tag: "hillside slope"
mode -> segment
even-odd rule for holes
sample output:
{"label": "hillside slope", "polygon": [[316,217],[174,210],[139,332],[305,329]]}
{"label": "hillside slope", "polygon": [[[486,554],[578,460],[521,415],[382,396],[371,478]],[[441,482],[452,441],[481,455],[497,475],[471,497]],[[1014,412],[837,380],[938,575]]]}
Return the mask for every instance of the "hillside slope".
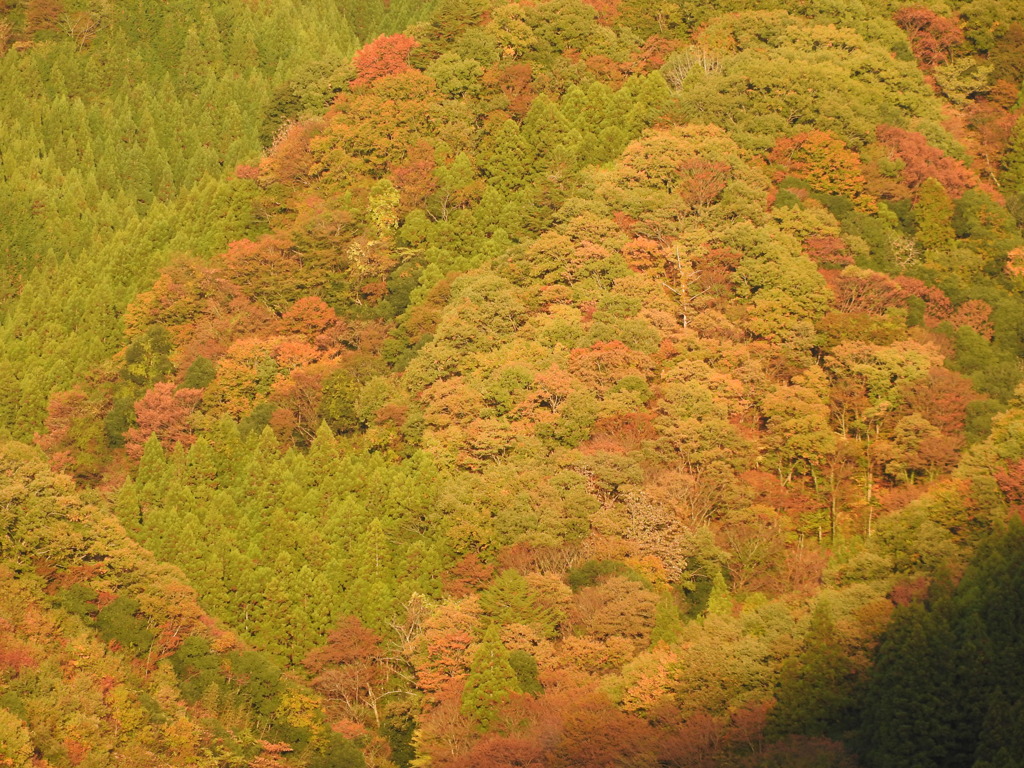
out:
{"label": "hillside slope", "polygon": [[[188,720],[230,721],[251,764],[470,766],[1013,766],[1021,692],[971,672],[970,648],[1014,664],[1015,642],[982,594],[1005,591],[1006,562],[1019,557],[1024,447],[1021,356],[1024,350],[1024,123],[1020,122],[1024,35],[1017,9],[994,1],[933,10],[878,3],[810,11],[802,5],[448,1],[403,31],[376,37],[327,78],[334,94],[328,109],[293,108],[263,158],[240,154],[230,189],[237,217],[200,247],[181,242],[132,274],[108,316],[123,327],[64,373],[35,441],[118,525],[111,539],[181,569],[201,605],[248,655],[217,649],[212,628],[169,656]],[[245,702],[267,720],[233,721],[226,704],[205,708],[208,668],[231,679],[242,656],[295,687]],[[10,731],[55,766],[75,760],[46,746],[47,728],[1,700]],[[977,679],[962,717],[934,714],[950,679]],[[145,620],[143,587],[109,603],[131,628]],[[107,641],[98,586],[78,619]],[[12,434],[28,435],[32,409],[11,395]],[[31,280],[9,304],[8,322],[26,322]],[[176,208],[183,228],[194,210],[219,222],[228,203]],[[18,589],[41,606],[50,587],[19,574]],[[136,645],[161,655],[152,635]],[[12,665],[15,685],[32,668]]]}

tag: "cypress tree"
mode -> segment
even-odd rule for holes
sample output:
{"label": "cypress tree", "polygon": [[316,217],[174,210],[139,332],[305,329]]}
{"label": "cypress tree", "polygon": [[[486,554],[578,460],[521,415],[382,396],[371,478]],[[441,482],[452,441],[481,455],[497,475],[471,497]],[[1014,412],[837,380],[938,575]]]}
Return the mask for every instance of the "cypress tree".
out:
{"label": "cypress tree", "polygon": [[487,731],[495,723],[500,706],[507,700],[512,692],[521,692],[517,675],[510,663],[509,654],[501,640],[498,626],[493,624],[488,627],[472,658],[462,698],[462,713],[474,721],[480,730]]}

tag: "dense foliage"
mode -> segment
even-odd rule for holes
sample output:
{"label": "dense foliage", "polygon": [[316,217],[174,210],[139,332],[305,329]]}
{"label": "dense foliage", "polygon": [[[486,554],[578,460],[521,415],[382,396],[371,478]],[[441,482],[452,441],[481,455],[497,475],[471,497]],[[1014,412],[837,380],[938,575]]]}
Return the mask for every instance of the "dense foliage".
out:
{"label": "dense foliage", "polygon": [[0,107],[8,137],[0,154],[0,356],[0,611],[0,765],[495,766],[1000,767],[1020,764],[1022,751],[1020,559],[1024,556],[1024,135],[1024,11],[1002,0],[936,5],[669,0],[440,0],[436,6],[322,1],[145,4],[0,2]]}

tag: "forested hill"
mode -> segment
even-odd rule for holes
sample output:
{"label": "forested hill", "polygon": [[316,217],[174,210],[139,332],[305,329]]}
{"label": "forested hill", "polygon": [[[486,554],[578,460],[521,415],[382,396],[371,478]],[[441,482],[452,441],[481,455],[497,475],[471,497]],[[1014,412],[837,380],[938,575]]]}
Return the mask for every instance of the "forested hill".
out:
{"label": "forested hill", "polygon": [[375,1],[300,0],[268,3],[119,0],[5,0],[0,6],[0,110],[3,138],[0,157],[0,430],[26,440],[40,428],[49,392],[71,386],[122,345],[120,317],[129,301],[152,282],[159,270],[176,254],[210,255],[252,227],[251,192],[232,178],[235,165],[256,160],[284,122],[302,113],[321,111],[330,100],[334,77],[363,39],[405,26],[429,6],[409,0],[396,0],[387,8]]}
{"label": "forested hill", "polygon": [[734,768],[1007,768],[1024,763],[1024,692],[1021,666],[1024,481],[1024,7],[998,0],[943,4],[439,0],[436,6],[331,2],[84,5],[0,2],[4,141],[0,154],[0,258],[6,266],[0,335],[0,579],[0,766],[149,765]]}

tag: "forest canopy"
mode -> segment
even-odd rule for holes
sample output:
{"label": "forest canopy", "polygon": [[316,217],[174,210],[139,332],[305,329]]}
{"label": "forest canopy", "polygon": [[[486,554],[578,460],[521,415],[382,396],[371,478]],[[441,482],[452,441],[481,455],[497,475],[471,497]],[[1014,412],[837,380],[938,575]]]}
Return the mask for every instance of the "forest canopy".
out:
{"label": "forest canopy", "polygon": [[1008,0],[818,3],[777,0],[390,0],[210,0],[0,0],[0,767],[245,766],[252,768],[1008,768],[1024,763],[1021,572],[1024,541],[1024,10]]}

